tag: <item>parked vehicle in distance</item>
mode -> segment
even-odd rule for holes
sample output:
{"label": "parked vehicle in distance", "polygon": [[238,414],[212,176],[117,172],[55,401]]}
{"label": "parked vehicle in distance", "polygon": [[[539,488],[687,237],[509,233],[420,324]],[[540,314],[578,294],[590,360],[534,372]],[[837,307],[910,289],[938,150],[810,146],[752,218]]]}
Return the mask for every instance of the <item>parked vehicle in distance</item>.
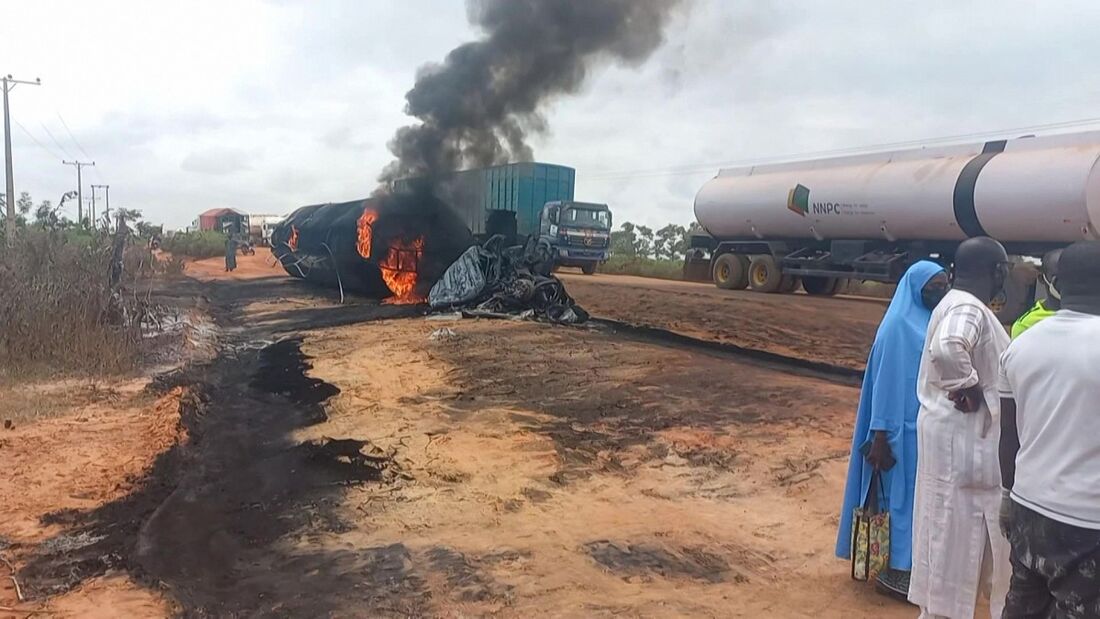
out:
{"label": "parked vehicle in distance", "polygon": [[998,303],[1001,320],[1012,320],[1030,305],[1036,292],[1036,269],[1021,257],[1037,257],[1050,250],[1083,239],[1097,239],[1100,218],[1100,131],[858,155],[724,170],[700,189],[695,201],[695,217],[705,232],[693,235],[684,274],[698,279],[704,273],[720,288],[790,293],[800,286],[809,294],[832,295],[849,279],[895,283],[913,261],[929,257],[950,266],[957,245],[967,238],[986,235],[1000,240],[1018,263]]}
{"label": "parked vehicle in distance", "polygon": [[[455,210],[480,242],[496,234],[502,234],[513,243],[529,237],[536,237],[550,244],[555,256],[555,266],[578,267],[589,274],[610,257],[611,212],[606,204],[574,201],[575,169],[564,166],[541,163],[525,162],[457,172],[438,179],[431,187],[435,195]],[[394,181],[394,192],[413,192],[424,183],[423,179],[410,178]]]}
{"label": "parked vehicle in distance", "polygon": [[285,215],[263,214],[251,214],[249,217],[249,238],[254,245],[270,246],[271,234],[277,224],[285,219]]}
{"label": "parked vehicle in distance", "polygon": [[598,265],[610,258],[611,213],[607,205],[601,204],[566,201],[554,201],[545,204],[539,215],[539,238],[547,240],[556,251],[555,264],[559,266],[578,267],[586,274],[594,274]]}

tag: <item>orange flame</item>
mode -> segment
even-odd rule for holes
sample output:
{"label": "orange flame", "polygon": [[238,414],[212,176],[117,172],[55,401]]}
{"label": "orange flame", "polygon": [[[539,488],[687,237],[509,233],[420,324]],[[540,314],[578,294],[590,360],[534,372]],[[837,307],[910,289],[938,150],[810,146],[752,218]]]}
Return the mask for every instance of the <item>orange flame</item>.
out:
{"label": "orange flame", "polygon": [[299,234],[297,227],[292,225],[291,228],[291,233],[288,239],[287,244],[291,251],[293,252],[297,251],[298,246]]}
{"label": "orange flame", "polygon": [[396,304],[411,304],[424,302],[424,298],[416,294],[416,287],[418,280],[418,267],[423,254],[424,240],[422,236],[418,236],[410,242],[400,239],[395,239],[388,248],[386,257],[379,264],[383,280],[395,295],[384,302]]}
{"label": "orange flame", "polygon": [[373,226],[378,216],[376,212],[369,208],[365,208],[357,223],[357,249],[360,256],[367,260],[371,260],[373,230]]}
{"label": "orange flame", "polygon": [[[392,304],[412,304],[425,302],[424,298],[416,294],[416,287],[418,280],[418,266],[423,255],[424,241],[423,235],[412,239],[396,238],[389,242],[384,258],[377,261],[384,282],[393,295],[382,302]],[[357,222],[357,251],[363,259],[371,260],[373,247],[373,226],[378,217],[377,212],[367,207]]]}

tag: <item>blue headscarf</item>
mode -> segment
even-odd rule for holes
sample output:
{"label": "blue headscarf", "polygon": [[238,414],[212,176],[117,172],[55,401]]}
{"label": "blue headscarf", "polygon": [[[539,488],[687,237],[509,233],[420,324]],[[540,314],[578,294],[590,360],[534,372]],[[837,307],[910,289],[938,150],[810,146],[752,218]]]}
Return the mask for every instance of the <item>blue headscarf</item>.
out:
{"label": "blue headscarf", "polygon": [[866,368],[856,420],[836,550],[837,557],[850,558],[850,531],[853,509],[862,505],[867,495],[873,470],[859,450],[875,431],[884,430],[897,464],[883,475],[885,502],[890,511],[891,533],[890,568],[910,571],[912,560],[912,516],[916,474],[916,421],[919,408],[916,387],[920,363],[931,313],[924,303],[921,289],[944,268],[930,261],[920,261],[911,266],[899,282],[891,302],[878,329]]}

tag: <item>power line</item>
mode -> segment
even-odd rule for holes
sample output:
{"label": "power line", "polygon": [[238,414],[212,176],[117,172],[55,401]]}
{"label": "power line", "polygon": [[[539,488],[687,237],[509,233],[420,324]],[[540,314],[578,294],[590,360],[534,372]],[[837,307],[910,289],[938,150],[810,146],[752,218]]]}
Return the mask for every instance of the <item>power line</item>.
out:
{"label": "power line", "polygon": [[56,153],[44,145],[33,136],[25,126],[24,126],[17,120],[13,120],[18,127],[37,145],[50,155],[53,159],[62,159]]}
{"label": "power line", "polygon": [[809,151],[766,157],[740,160],[693,164],[664,168],[610,171],[586,177],[585,181],[600,180],[621,180],[694,174],[722,168],[768,164],[808,158],[863,154],[884,150],[927,145],[935,145],[968,139],[997,137],[1006,134],[1083,127],[1100,124],[1100,117],[998,130],[946,136],[935,138],[919,139],[827,150]]}
{"label": "power line", "polygon": [[[77,140],[59,111],[55,111],[56,114],[69,136],[80,151],[86,158],[91,159],[92,158]],[[93,168],[93,171],[100,181],[105,183],[107,179],[100,173],[98,168]],[[76,157],[70,157],[74,159]]]}
{"label": "power line", "polygon": [[45,124],[40,122],[40,125],[49,137],[58,148],[64,153],[65,157],[72,159],[75,159],[60,143],[55,137]]}
{"label": "power line", "polygon": [[75,137],[71,131],[71,130],[59,112],[57,112],[57,115],[69,136],[80,151],[86,158],[91,159],[91,157]]}

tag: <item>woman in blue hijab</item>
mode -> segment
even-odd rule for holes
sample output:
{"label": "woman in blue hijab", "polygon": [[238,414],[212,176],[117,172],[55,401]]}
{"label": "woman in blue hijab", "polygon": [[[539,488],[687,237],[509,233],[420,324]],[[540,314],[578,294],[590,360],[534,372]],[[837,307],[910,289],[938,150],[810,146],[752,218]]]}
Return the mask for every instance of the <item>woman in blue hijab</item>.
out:
{"label": "woman in blue hijab", "polygon": [[[920,407],[917,396],[917,378],[931,312],[947,292],[948,278],[941,266],[929,261],[919,261],[910,267],[898,284],[892,300],[878,329],[867,364],[858,408],[836,549],[837,557],[850,559],[852,511],[863,504],[867,496],[873,471],[882,470],[884,502],[890,513],[890,540],[889,571],[879,575],[878,584],[891,592],[904,597],[907,593],[912,560],[912,521],[917,461],[917,415]],[[870,447],[865,456],[861,449],[866,442]]]}

